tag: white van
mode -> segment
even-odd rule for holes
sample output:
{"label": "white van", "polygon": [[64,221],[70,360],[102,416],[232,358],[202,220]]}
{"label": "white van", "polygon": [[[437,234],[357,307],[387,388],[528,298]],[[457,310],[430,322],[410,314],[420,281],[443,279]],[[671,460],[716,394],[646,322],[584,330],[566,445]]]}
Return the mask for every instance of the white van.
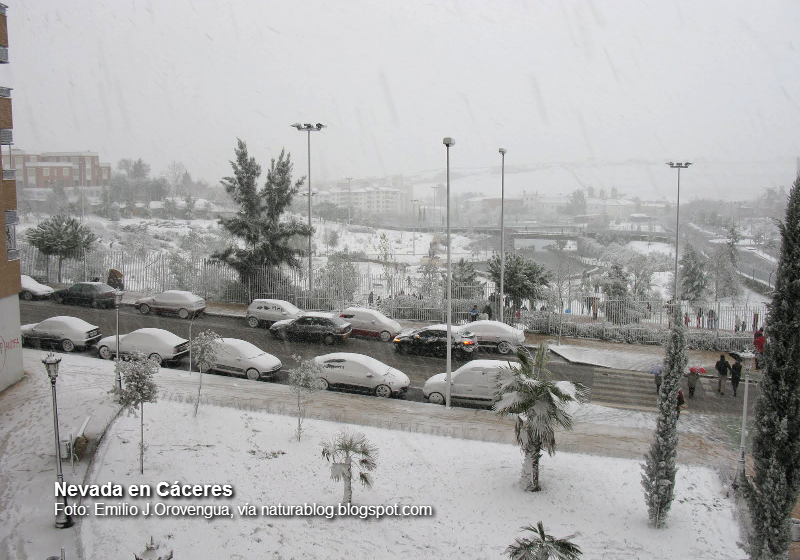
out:
{"label": "white van", "polygon": [[283,300],[271,299],[254,299],[247,309],[247,322],[249,326],[255,328],[261,325],[269,326],[278,321],[286,319],[293,319],[303,314],[303,311],[289,302]]}

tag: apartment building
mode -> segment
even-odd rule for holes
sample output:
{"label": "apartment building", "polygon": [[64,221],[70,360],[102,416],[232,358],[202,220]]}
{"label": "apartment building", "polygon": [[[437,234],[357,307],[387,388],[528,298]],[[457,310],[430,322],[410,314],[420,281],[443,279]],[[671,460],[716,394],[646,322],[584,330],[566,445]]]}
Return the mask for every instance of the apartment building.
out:
{"label": "apartment building", "polygon": [[17,149],[12,149],[10,155],[3,155],[3,168],[15,170],[17,188],[34,189],[52,188],[56,186],[69,187],[95,187],[91,190],[101,191],[102,187],[109,186],[111,177],[111,165],[107,163],[100,163],[98,154],[94,152],[54,152],[30,153]]}
{"label": "apartment building", "polygon": [[340,183],[329,190],[321,190],[315,194],[315,203],[322,202],[328,202],[343,208],[352,208],[352,210],[371,215],[377,214],[390,215],[401,215],[409,205],[410,197],[406,190],[388,186],[378,186],[361,180],[357,183],[350,185]]}
{"label": "apartment building", "polygon": [[[3,164],[0,185],[0,219],[6,234],[6,243],[0,250],[0,392],[23,377],[23,365],[21,343],[19,299],[18,295],[21,289],[20,280],[20,265],[16,238],[17,212],[16,189],[13,170],[7,168]],[[11,92],[9,88],[0,87],[0,149],[3,153],[10,151],[13,140],[13,130]],[[7,6],[0,3],[0,64],[8,64]]]}

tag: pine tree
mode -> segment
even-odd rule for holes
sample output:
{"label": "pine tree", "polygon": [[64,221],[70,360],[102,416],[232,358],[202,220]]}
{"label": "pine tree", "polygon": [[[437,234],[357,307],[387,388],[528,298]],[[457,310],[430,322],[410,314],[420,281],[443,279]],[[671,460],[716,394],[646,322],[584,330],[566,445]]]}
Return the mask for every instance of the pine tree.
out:
{"label": "pine tree", "polygon": [[692,302],[702,301],[708,287],[708,280],[704,263],[700,256],[691,244],[686,244],[681,260],[680,278],[682,294],[681,292],[681,298]]}
{"label": "pine tree", "polygon": [[783,238],[775,288],[766,323],[765,370],[759,385],[760,394],[755,403],[755,434],[753,440],[754,475],[749,503],[753,527],[750,543],[750,556],[755,560],[786,558],[790,543],[791,512],[800,492],[800,365],[800,330],[797,325],[800,315],[800,176],[791,187],[785,221],[778,225]]}
{"label": "pine tree", "polygon": [[[40,223],[26,234],[26,239],[44,255],[58,255],[58,282],[61,282],[62,265],[64,258],[78,258],[83,256],[83,252],[90,250],[97,237],[90,229],[74,218],[58,215]],[[49,258],[47,274],[49,278]]]}
{"label": "pine tree", "polygon": [[686,349],[686,331],[680,313],[680,306],[674,304],[672,325],[667,346],[663,378],[658,397],[659,412],[653,441],[648,452],[645,456],[646,462],[643,466],[642,484],[644,488],[650,525],[656,528],[663,528],[674,496],[677,467],[675,462],[678,442],[677,427],[677,406],[680,381],[687,364]]}

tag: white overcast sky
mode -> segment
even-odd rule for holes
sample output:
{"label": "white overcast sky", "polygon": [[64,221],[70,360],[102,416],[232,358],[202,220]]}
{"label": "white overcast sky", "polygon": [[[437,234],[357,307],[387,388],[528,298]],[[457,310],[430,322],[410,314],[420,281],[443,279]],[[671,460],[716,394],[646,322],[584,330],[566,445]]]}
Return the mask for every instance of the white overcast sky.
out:
{"label": "white overcast sky", "polygon": [[13,87],[15,147],[31,151],[93,150],[113,165],[122,157],[143,157],[158,174],[173,160],[182,161],[194,176],[215,183],[228,173],[236,138],[241,136],[264,166],[284,147],[294,155],[296,175],[306,174],[306,137],[288,126],[295,122],[323,122],[328,128],[312,135],[313,178],[323,179],[416,173],[445,167],[444,135],[456,138],[450,160],[454,169],[498,166],[500,145],[507,148],[506,165],[566,169],[552,186],[547,175],[526,174],[525,184],[507,183],[509,190],[569,190],[580,185],[615,186],[626,192],[673,192],[675,176],[662,162],[690,160],[696,164],[684,177],[693,196],[745,196],[765,186],[790,185],[800,151],[800,1],[682,0],[509,1],[383,0],[150,0],[4,0],[7,4],[11,63],[0,70],[0,83]]}

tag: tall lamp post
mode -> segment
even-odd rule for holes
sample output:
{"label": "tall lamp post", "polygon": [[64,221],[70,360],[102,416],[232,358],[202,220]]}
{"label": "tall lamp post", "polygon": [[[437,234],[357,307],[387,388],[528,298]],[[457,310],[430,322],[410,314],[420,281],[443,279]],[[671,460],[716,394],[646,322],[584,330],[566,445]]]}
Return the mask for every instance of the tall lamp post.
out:
{"label": "tall lamp post", "polygon": [[[120,306],[123,298],[124,292],[118,289],[114,293],[114,304],[116,312],[116,359],[118,362],[120,355],[120,343],[119,312]],[[122,389],[122,382],[120,369],[117,366],[116,371],[116,387],[120,392]]]}
{"label": "tall lamp post", "polygon": [[415,255],[416,251],[415,248],[416,234],[415,236],[416,230],[417,218],[416,207],[416,203],[421,201],[418,199],[411,199],[412,205],[412,214],[414,214],[413,218],[412,229],[412,255]]}
{"label": "tall lamp post", "polygon": [[[296,123],[291,126],[302,132],[307,132],[308,172],[308,221],[309,229],[312,230],[312,195],[311,172],[311,161],[310,142],[311,132],[320,131],[327,126],[320,123],[313,124],[307,123],[304,124]],[[312,234],[310,231],[308,242],[308,269],[309,295],[313,289],[312,252]]]}
{"label": "tall lamp post", "polygon": [[675,254],[674,277],[674,285],[673,304],[677,304],[679,300],[678,281],[678,262],[679,234],[679,220],[680,198],[680,171],[689,167],[692,163],[689,162],[681,163],[668,162],[667,165],[674,169],[678,169],[677,184],[676,224],[676,243]]}
{"label": "tall lamp post", "polygon": [[434,228],[436,227],[437,217],[437,202],[439,185],[435,185],[430,187],[430,188],[434,189],[433,202],[433,212],[431,218],[432,223]]}
{"label": "tall lamp post", "polygon": [[452,287],[451,264],[450,214],[450,165],[449,150],[455,143],[454,139],[445,136],[443,143],[446,147],[446,232],[447,256],[447,329],[446,372],[446,408],[451,409],[452,359]]}
{"label": "tall lamp post", "polygon": [[[746,482],[745,461],[746,452],[745,448],[746,444],[746,427],[749,383],[749,377],[751,369],[749,366],[745,370],[745,387],[742,420],[740,448],[740,456],[738,460],[737,470],[733,485],[735,486],[745,486]],[[741,358],[755,358],[755,355],[750,353],[742,353]]]}
{"label": "tall lamp post", "polygon": [[500,322],[504,322],[504,277],[505,255],[505,246],[504,242],[505,238],[504,223],[504,162],[507,151],[505,148],[498,148],[502,158],[501,169],[501,221],[500,225],[501,241],[501,246],[500,250],[501,254],[500,281],[499,306],[499,318]]}
{"label": "tall lamp post", "polygon": [[352,223],[351,222],[351,185],[352,177],[345,177],[348,181],[348,224]]}
{"label": "tall lamp post", "polygon": [[[62,462],[59,432],[58,413],[56,389],[56,382],[61,358],[58,358],[51,352],[46,358],[42,360],[51,383],[52,400],[54,419],[54,431],[57,465],[56,464],[57,482],[63,486],[64,480],[62,470]],[[61,507],[57,509],[55,524],[56,528],[67,528],[72,526],[73,522],[71,516],[67,514],[67,508],[68,504],[66,495],[62,494],[59,498],[61,502]]]}

